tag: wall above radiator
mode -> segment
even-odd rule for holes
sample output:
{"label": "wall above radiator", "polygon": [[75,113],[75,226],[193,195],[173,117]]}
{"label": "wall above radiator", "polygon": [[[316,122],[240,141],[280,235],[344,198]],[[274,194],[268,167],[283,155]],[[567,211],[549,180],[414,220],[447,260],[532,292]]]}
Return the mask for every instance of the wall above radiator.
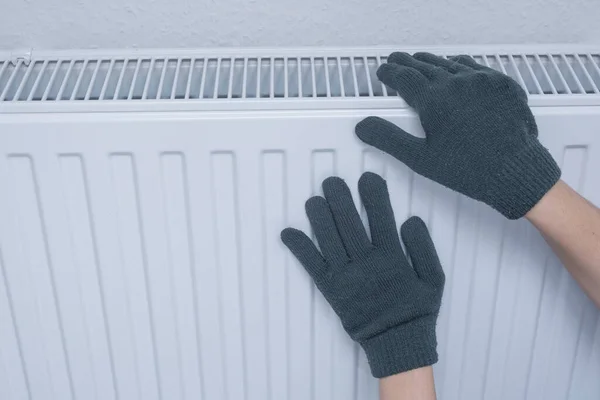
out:
{"label": "wall above radiator", "polygon": [[80,0],[74,3],[60,0],[30,0],[26,1],[5,1],[0,16],[0,48],[32,46],[42,48],[124,48],[214,46],[362,46],[394,43],[415,44],[514,43],[580,43],[600,37],[600,25],[596,24],[600,11],[600,2],[592,0],[553,1],[535,0],[513,0],[491,1],[469,0],[452,1],[380,0],[373,2],[357,0],[307,0],[299,2],[274,0],[221,0],[217,1],[155,0],[108,0],[102,1]]}

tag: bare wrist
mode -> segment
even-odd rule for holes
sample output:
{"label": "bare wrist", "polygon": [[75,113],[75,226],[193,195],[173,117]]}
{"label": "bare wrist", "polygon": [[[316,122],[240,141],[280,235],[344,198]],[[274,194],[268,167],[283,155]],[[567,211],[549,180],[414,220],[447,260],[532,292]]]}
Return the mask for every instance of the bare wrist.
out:
{"label": "bare wrist", "polygon": [[548,213],[550,211],[556,212],[557,208],[558,208],[562,198],[573,190],[561,180],[558,181],[540,200],[535,206],[530,209],[525,216],[525,218],[535,225],[541,222]]}
{"label": "bare wrist", "polygon": [[436,395],[434,386],[433,371],[432,366],[427,366],[393,375],[380,379],[380,400],[434,400]]}

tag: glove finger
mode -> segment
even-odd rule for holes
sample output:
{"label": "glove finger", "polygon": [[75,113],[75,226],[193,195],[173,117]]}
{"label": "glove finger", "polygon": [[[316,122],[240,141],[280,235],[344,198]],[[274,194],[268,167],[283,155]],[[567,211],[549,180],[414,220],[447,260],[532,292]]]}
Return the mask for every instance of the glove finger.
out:
{"label": "glove finger", "polygon": [[445,281],[445,276],[433,243],[426,226],[419,217],[413,216],[403,223],[401,230],[401,236],[413,265],[414,270],[420,279],[438,288],[443,288]]}
{"label": "glove finger", "polygon": [[449,57],[450,60],[458,63],[477,71],[484,71],[493,72],[497,73],[497,71],[493,69],[478,63],[471,57],[467,55],[457,55],[459,56]]}
{"label": "glove finger", "polygon": [[387,63],[381,65],[377,71],[377,75],[380,81],[398,92],[398,93],[406,102],[409,106],[418,110],[419,106],[422,102],[422,98],[429,83],[428,79],[418,71],[412,68],[402,66],[394,64]]}
{"label": "glove finger", "polygon": [[436,65],[421,61],[404,52],[394,52],[388,57],[387,62],[415,69],[428,79],[433,80],[433,79],[449,75],[449,73],[445,70]]}
{"label": "glove finger", "polygon": [[281,239],[283,242],[305,268],[314,281],[319,282],[324,280],[327,275],[327,263],[310,238],[302,231],[292,228],[286,228],[281,233]]}
{"label": "glove finger", "polygon": [[368,218],[372,241],[375,246],[387,248],[393,250],[401,249],[398,233],[388,191],[386,182],[383,178],[376,174],[371,172],[365,172],[361,177],[358,184],[359,190]]}
{"label": "glove finger", "polygon": [[348,255],[351,259],[359,257],[369,251],[372,247],[361,219],[354,204],[350,190],[344,181],[338,177],[329,177],[322,184],[325,197],[330,207],[338,229]]}
{"label": "glove finger", "polygon": [[450,73],[454,74],[458,72],[463,72],[470,71],[471,68],[455,61],[448,60],[430,53],[424,52],[414,53],[413,57],[418,60],[429,64],[437,66],[444,69]]}
{"label": "glove finger", "polygon": [[362,141],[379,149],[391,155],[400,161],[404,163],[410,168],[418,172],[419,161],[423,156],[426,150],[426,143],[425,139],[416,137],[408,133],[390,122],[378,117],[368,117],[357,124],[355,131],[357,135]]}
{"label": "glove finger", "polygon": [[307,201],[305,206],[306,212],[316,237],[322,253],[326,261],[332,265],[339,266],[346,264],[349,260],[341,238],[333,216],[329,205],[323,197],[318,196],[314,196]]}

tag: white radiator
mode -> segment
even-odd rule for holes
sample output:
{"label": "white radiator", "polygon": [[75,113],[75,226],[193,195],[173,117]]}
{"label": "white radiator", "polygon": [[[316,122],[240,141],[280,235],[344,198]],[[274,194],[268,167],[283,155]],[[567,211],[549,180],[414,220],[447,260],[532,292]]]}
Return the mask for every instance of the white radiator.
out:
{"label": "white radiator", "polygon": [[[488,208],[413,174],[402,164],[360,142],[353,133],[355,124],[367,115],[380,115],[417,134],[422,134],[419,121],[403,101],[376,79],[375,71],[392,49],[353,49],[34,52],[30,54],[0,54],[0,400],[202,399],[207,400],[376,400],[378,383],[371,377],[363,353],[346,336],[337,319],[302,268],[279,241],[279,231],[289,225],[308,230],[303,202],[319,191],[322,179],[335,173],[347,180],[357,199],[356,183],[363,170],[378,172],[388,180],[398,223],[413,213],[427,220],[448,278],[438,328],[440,362],[435,367],[436,386],[440,400],[600,399],[600,314],[552,254],[540,235],[525,221],[510,222]],[[469,52],[478,61],[513,76],[528,91],[542,141],[562,166],[564,180],[596,204],[600,202],[600,47],[537,47],[436,48],[420,49],[448,55]]]}

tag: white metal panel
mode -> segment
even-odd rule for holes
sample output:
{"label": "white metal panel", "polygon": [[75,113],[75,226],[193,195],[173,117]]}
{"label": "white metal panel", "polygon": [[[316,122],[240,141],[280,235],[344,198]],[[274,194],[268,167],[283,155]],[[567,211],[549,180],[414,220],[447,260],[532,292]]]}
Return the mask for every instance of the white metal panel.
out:
{"label": "white metal panel", "polygon": [[[492,210],[412,173],[407,167],[360,142],[353,133],[356,122],[373,112],[331,110],[302,112],[69,114],[5,115],[0,117],[0,266],[0,362],[2,399],[294,399],[376,399],[377,385],[362,353],[343,331],[338,320],[301,267],[279,241],[279,230],[289,225],[308,230],[303,201],[320,190],[320,181],[334,173],[346,179],[357,199],[356,180],[365,169],[387,177],[398,223],[413,213],[422,217],[430,228],[448,278],[438,328],[440,361],[435,368],[437,390],[441,399],[596,399],[600,398],[600,328],[598,311],[579,289],[538,234],[526,221],[508,222]],[[600,167],[600,111],[592,107],[534,108],[543,142],[562,165],[564,180],[599,205],[600,189],[596,175]],[[375,111],[415,133],[422,133],[417,119],[408,110]]]}

